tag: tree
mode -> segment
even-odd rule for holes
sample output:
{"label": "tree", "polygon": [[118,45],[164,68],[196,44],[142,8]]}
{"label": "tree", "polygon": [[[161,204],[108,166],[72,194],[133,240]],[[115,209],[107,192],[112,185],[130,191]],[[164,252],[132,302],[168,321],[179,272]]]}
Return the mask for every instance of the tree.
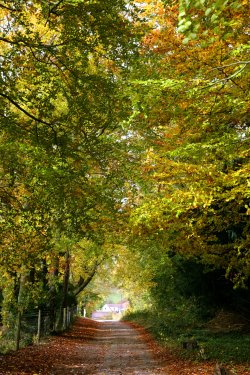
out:
{"label": "tree", "polygon": [[178,18],[178,8],[176,4],[167,6],[159,1],[153,11],[149,6],[146,10],[150,15],[154,28],[145,38],[141,67],[135,70],[131,82],[136,88],[135,102],[137,103],[135,115],[131,120],[143,130],[139,135],[152,145],[147,149],[142,167],[142,171],[152,183],[151,191],[132,212],[131,221],[135,236],[150,237],[163,244],[163,249],[169,249],[188,257],[199,257],[203,263],[224,269],[225,275],[234,281],[236,287],[246,285],[249,276],[248,211],[249,196],[247,171],[249,167],[249,133],[248,104],[249,100],[247,86],[249,75],[246,42],[247,35],[244,7],[233,7],[228,10],[224,9],[228,18],[236,19],[233,32],[221,39],[217,38],[218,30],[212,26],[207,32],[215,38],[207,43],[207,34],[199,33],[196,39],[187,41],[177,28]]}
{"label": "tree", "polygon": [[[40,299],[38,292],[33,300],[38,305],[57,298],[58,284],[64,283],[65,294],[69,289],[69,250],[62,239],[73,249],[84,238],[93,242],[97,247],[102,241],[106,218],[116,216],[123,182],[120,178],[123,174],[122,163],[127,153],[124,147],[118,148],[117,138],[110,136],[114,130],[121,131],[120,123],[128,113],[129,102],[123,104],[123,94],[119,94],[130,62],[134,57],[137,37],[131,22],[134,11],[127,1],[96,2],[66,1],[55,2],[37,1],[5,1],[0,7],[3,32],[0,39],[1,61],[1,111],[2,115],[1,140],[1,193],[1,215],[2,229],[1,254],[2,286],[8,279],[10,291],[5,293],[4,306],[8,295],[15,306],[19,303],[18,294],[22,284],[32,285],[31,290],[35,289],[34,284],[46,295]],[[96,270],[99,255],[89,253],[89,272],[84,281],[81,273],[75,287],[80,290]],[[26,290],[27,300],[22,307],[29,305],[31,291]]]}

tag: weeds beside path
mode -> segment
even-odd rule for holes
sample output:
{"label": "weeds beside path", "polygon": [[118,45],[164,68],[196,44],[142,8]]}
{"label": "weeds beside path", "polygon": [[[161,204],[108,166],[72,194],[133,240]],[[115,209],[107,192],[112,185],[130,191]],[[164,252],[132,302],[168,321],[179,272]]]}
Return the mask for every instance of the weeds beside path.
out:
{"label": "weeds beside path", "polygon": [[[151,375],[163,374],[174,375],[211,375],[213,370],[214,364],[210,363],[197,364],[179,359],[172,353],[160,348],[148,333],[142,328],[133,326],[132,324],[121,322],[104,322],[100,323],[87,319],[78,318],[71,330],[59,336],[54,336],[44,343],[24,348],[17,352],[13,352],[0,357],[0,375],[33,375],[37,374],[50,375],[88,374],[96,375],[121,374],[128,375],[133,374],[142,375],[146,374]],[[237,375],[248,375],[240,366],[237,369]]]}

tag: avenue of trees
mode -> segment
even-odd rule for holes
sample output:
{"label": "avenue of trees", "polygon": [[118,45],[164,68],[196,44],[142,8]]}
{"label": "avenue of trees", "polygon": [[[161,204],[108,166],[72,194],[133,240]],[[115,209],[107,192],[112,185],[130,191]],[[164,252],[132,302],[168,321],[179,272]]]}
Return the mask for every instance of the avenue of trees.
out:
{"label": "avenue of trees", "polygon": [[17,313],[36,307],[53,310],[75,304],[85,289],[98,274],[107,277],[129,291],[132,299],[141,294],[139,305],[173,306],[183,298],[197,297],[203,304],[239,305],[244,313],[249,307],[250,242],[249,227],[250,206],[249,77],[249,2],[244,0],[226,1],[194,1],[66,0],[44,1],[3,0],[0,5],[1,30],[0,43],[1,119],[0,140],[0,303],[2,324],[9,326]]}

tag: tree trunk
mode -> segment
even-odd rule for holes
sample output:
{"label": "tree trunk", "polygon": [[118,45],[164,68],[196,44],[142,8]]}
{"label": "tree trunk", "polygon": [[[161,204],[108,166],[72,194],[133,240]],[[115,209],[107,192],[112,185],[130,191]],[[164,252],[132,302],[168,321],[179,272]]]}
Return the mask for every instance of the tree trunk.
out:
{"label": "tree trunk", "polygon": [[84,279],[81,276],[80,278],[77,285],[74,289],[73,291],[73,295],[76,297],[90,282],[93,278],[97,270],[97,265],[87,277],[88,278]]}
{"label": "tree trunk", "polygon": [[63,314],[64,308],[67,308],[68,306],[68,289],[69,285],[70,267],[70,253],[68,248],[65,254],[65,266],[64,271],[63,286],[61,299],[60,306],[60,312],[58,324],[58,328],[59,330],[63,329]]}
{"label": "tree trunk", "polygon": [[56,284],[59,271],[59,257],[55,256],[53,260],[52,267],[50,271],[50,278],[49,282],[50,286],[49,293],[50,298],[49,299],[49,305],[50,325],[50,330],[53,331],[55,330],[56,318],[57,299]]}
{"label": "tree trunk", "polygon": [[22,272],[20,278],[19,284],[18,303],[18,309],[23,312],[26,307],[28,306],[29,302],[29,297],[27,287],[27,282],[29,281],[29,277],[30,271],[25,268],[27,267],[22,267]]}

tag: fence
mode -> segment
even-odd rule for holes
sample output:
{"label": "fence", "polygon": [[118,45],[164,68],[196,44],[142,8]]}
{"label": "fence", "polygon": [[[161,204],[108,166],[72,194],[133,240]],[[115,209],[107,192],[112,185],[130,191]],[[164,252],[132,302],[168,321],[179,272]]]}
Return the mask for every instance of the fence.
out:
{"label": "fence", "polygon": [[66,330],[70,326],[74,319],[77,314],[77,307],[76,306],[72,307],[68,307],[54,311],[52,315],[50,310],[33,310],[22,314],[19,312],[17,316],[15,331],[15,349],[19,350],[21,341],[23,341],[23,345],[27,345],[34,342],[39,342],[41,338],[50,334],[53,332],[57,332]]}

